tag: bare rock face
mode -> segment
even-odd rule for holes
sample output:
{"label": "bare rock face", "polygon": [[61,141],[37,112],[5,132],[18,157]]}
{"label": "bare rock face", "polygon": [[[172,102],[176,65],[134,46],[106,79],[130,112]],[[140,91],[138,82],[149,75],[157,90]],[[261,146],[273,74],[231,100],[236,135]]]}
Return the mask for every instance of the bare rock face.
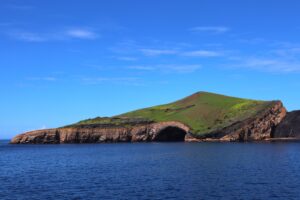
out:
{"label": "bare rock face", "polygon": [[272,135],[273,138],[300,138],[300,111],[292,111],[294,112],[289,112],[279,125],[276,128]]}
{"label": "bare rock face", "polygon": [[182,123],[173,121],[144,124],[140,124],[129,127],[98,127],[84,126],[41,130],[24,133],[17,136],[11,140],[11,144],[24,144],[28,143],[33,144],[49,144],[72,143],[91,143],[114,142],[139,142],[162,141],[246,141],[265,140],[271,138],[274,133],[276,127],[286,115],[286,110],[280,101],[275,101],[273,106],[263,111],[252,118],[237,122],[229,126],[219,130],[198,136],[191,133],[189,127]]}
{"label": "bare rock face", "polygon": [[218,130],[212,133],[206,134],[197,138],[204,141],[250,141],[267,140],[272,137],[273,132],[274,132],[276,127],[283,119],[286,115],[286,110],[283,106],[282,101],[276,101],[273,106],[257,114],[254,118],[250,118],[246,120],[235,123],[231,125],[220,130]]}
{"label": "bare rock face", "polygon": [[113,142],[137,142],[160,141],[184,141],[186,135],[188,135],[190,128],[180,122],[167,122],[153,123],[145,125],[138,125],[130,128],[122,127],[108,127],[104,128],[90,127],[82,127],[50,129],[34,131],[21,134],[12,139],[11,142],[13,144],[24,144],[28,143],[37,144],[48,144],[71,143],[90,143]]}

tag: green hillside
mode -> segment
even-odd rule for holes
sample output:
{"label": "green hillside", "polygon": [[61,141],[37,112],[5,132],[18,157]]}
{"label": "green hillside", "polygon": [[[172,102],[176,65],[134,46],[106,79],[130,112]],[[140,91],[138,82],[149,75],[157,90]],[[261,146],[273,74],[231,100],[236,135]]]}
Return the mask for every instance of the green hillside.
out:
{"label": "green hillside", "polygon": [[130,112],[109,118],[99,118],[85,120],[73,125],[115,125],[130,126],[139,123],[146,123],[168,121],[179,121],[189,126],[194,134],[198,134],[198,135],[210,132],[227,126],[235,122],[243,120],[255,115],[260,111],[263,110],[273,103],[270,101],[259,101],[232,97],[210,93],[204,92],[199,92],[180,100],[172,103],[151,107]]}

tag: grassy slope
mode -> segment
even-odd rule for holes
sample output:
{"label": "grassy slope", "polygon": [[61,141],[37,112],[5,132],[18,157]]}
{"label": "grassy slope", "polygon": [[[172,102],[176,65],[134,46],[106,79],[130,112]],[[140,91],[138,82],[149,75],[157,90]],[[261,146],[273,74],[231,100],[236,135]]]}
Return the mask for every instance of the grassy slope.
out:
{"label": "grassy slope", "polygon": [[171,103],[129,112],[112,118],[98,118],[81,121],[77,124],[106,124],[125,125],[129,122],[139,121],[143,122],[152,121],[158,122],[165,121],[179,121],[189,126],[194,134],[203,134],[229,125],[235,122],[240,121],[253,116],[271,104],[271,102],[251,100],[231,97],[205,92],[199,92],[181,100]]}

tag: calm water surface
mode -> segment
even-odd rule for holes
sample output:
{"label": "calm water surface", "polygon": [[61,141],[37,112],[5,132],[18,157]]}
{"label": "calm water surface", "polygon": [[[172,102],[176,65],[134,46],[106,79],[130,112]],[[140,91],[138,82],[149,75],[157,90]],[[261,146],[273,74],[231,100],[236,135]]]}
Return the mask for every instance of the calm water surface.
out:
{"label": "calm water surface", "polygon": [[0,199],[108,199],[253,199],[300,199],[300,143],[155,143],[121,144],[59,145],[10,145],[5,141],[0,141]]}

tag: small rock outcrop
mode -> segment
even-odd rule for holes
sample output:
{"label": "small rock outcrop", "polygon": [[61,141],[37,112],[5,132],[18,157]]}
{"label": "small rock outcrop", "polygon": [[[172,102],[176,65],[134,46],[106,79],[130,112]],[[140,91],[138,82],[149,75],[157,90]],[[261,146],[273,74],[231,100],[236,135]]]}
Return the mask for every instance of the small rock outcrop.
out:
{"label": "small rock outcrop", "polygon": [[[134,126],[125,127],[127,126],[95,126],[83,125],[71,127],[33,131],[18,135],[11,140],[11,144],[49,144],[72,143],[92,143],[115,142],[139,142],[162,141],[249,141],[266,140],[271,138],[275,132],[276,137],[282,128],[275,130],[275,127],[285,118],[286,110],[280,101],[275,101],[271,106],[252,117],[245,120],[236,122],[224,128],[205,134],[197,135],[191,133],[191,128],[182,123],[174,121],[164,122],[153,122],[145,124],[137,124]],[[289,125],[288,121],[293,121],[294,117],[294,114],[286,118],[287,122],[280,125],[280,127],[284,127],[286,123]],[[295,128],[299,128],[298,124]]]}
{"label": "small rock outcrop", "polygon": [[289,112],[288,112],[286,116],[282,121],[276,128],[274,132],[272,134],[272,138],[299,138],[300,140],[300,110],[297,111]]}

